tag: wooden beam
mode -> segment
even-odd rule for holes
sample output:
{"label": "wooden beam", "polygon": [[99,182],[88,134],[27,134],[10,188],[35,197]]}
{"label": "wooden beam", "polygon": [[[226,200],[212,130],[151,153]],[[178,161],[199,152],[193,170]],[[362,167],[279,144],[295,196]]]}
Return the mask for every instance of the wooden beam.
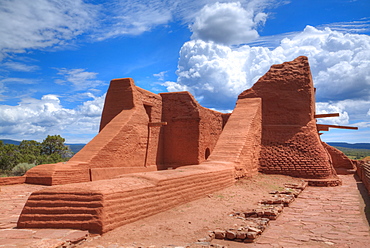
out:
{"label": "wooden beam", "polygon": [[338,117],[341,115],[338,113],[330,113],[328,114],[316,114],[315,113],[314,118],[319,118],[334,117]]}
{"label": "wooden beam", "polygon": [[317,126],[317,130],[320,132],[321,131],[329,131],[329,127]]}
{"label": "wooden beam", "polygon": [[333,125],[320,124],[316,124],[318,130],[321,131],[321,130],[323,131],[327,131],[324,129],[328,128],[331,128],[346,129],[358,130],[358,127],[345,126]]}
{"label": "wooden beam", "polygon": [[167,122],[152,122],[148,123],[148,126],[151,127],[157,127],[166,126],[167,124]]}

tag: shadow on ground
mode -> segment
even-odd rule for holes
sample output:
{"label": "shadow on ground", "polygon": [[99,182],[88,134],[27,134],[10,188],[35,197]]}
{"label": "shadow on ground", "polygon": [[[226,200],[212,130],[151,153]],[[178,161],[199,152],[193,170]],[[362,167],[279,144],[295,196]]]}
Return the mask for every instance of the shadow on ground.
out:
{"label": "shadow on ground", "polygon": [[355,180],[356,178],[357,187],[360,193],[364,203],[364,210],[365,216],[370,226],[370,196],[368,191],[363,183],[357,175],[356,173],[354,176]]}

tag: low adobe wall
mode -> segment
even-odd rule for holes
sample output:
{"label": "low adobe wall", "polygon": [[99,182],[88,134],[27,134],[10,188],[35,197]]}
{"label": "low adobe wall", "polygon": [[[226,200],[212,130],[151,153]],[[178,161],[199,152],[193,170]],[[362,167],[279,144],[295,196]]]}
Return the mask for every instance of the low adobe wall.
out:
{"label": "low adobe wall", "polygon": [[357,174],[363,183],[367,190],[370,196],[370,162],[368,161],[353,161],[356,163],[357,169]]}
{"label": "low adobe wall", "polygon": [[0,177],[0,185],[7,185],[20,184],[25,183],[26,177],[24,176],[18,176],[14,177]]}
{"label": "low adobe wall", "polygon": [[234,168],[226,163],[222,164],[216,164],[187,166],[173,170],[160,171],[148,173],[138,173],[120,177],[121,178],[91,182],[53,186],[34,193],[30,196],[21,214],[17,224],[17,228],[69,228],[87,230],[93,233],[104,233],[117,227],[166,210],[224,188],[230,186],[234,183]]}
{"label": "low adobe wall", "polygon": [[354,174],[356,170],[356,167],[352,160],[347,157],[344,153],[334,147],[331,146],[324,142],[322,144],[329,153],[332,159],[333,166],[337,174],[343,174],[341,175],[350,174]]}

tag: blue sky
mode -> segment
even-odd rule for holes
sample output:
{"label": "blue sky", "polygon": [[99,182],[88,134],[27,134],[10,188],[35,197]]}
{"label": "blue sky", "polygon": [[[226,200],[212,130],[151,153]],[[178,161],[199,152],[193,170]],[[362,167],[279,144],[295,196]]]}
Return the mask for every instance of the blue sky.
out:
{"label": "blue sky", "polygon": [[108,1],[88,0],[0,0],[0,138],[17,140],[32,139],[41,141],[48,135],[60,134],[69,143],[86,143],[97,134],[105,94],[110,80],[115,78],[132,77],[138,86],[156,93],[162,92],[189,90],[203,106],[223,111],[229,111],[233,109],[237,95],[250,87],[274,64],[292,60],[301,55],[308,56],[317,93],[317,113],[339,112],[342,117],[321,119],[319,123],[359,126],[359,131],[333,129],[322,136],[323,141],[370,142],[370,0],[294,0],[290,1],[266,0],[215,1],[207,0],[188,1],[170,0],[114,0]]}

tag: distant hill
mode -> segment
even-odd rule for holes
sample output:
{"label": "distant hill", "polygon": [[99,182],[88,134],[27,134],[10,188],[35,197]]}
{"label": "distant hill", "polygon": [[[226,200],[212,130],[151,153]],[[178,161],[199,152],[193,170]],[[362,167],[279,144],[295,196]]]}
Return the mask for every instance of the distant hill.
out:
{"label": "distant hill", "polygon": [[370,143],[356,143],[352,144],[343,142],[327,142],[330,146],[341,147],[355,149],[370,149]]}
{"label": "distant hill", "polygon": [[68,146],[69,146],[72,152],[75,153],[79,152],[86,144],[64,144]]}
{"label": "distant hill", "polygon": [[9,139],[0,139],[1,142],[2,140],[4,144],[11,144],[18,145],[22,142],[18,141]]}
{"label": "distant hill", "polygon": [[[82,149],[86,144],[68,144],[66,143],[65,145],[69,146],[72,152],[75,153],[76,153]],[[1,142],[2,140],[4,144],[10,144],[19,145],[21,142],[22,141],[18,141],[9,139],[0,139]]]}
{"label": "distant hill", "polygon": [[[369,149],[370,151],[370,143],[356,143],[352,144],[344,142],[327,142],[330,146],[347,148],[354,149]],[[68,144],[66,143],[65,145],[69,146],[72,152],[75,153],[76,153],[82,149],[86,144]],[[5,144],[10,144],[19,145],[20,143],[20,141],[13,140],[9,139],[0,139]]]}

